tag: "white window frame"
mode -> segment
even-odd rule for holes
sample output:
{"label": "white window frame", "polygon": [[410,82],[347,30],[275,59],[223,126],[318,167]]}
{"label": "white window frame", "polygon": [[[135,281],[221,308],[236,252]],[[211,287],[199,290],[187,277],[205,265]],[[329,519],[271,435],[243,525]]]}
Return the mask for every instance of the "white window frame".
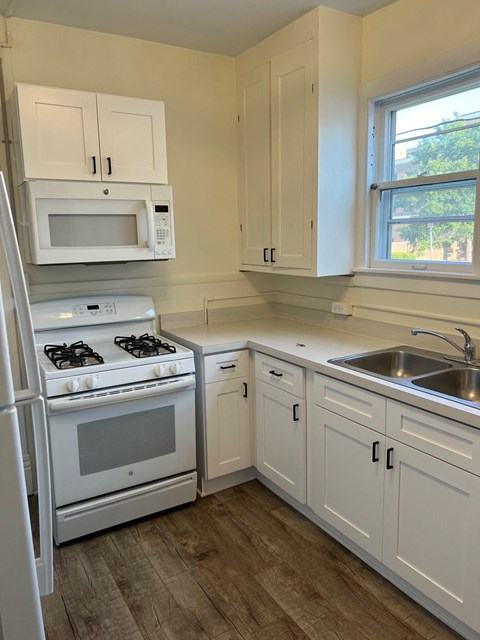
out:
{"label": "white window frame", "polygon": [[[400,92],[378,97],[369,101],[369,112],[370,168],[367,187],[369,206],[370,249],[369,268],[391,271],[407,271],[411,273],[480,274],[480,173],[478,169],[434,176],[389,180],[391,155],[387,158],[389,146],[392,142],[390,129],[391,113],[400,109],[480,86],[480,69],[476,68],[459,74],[430,82],[424,82],[416,87],[411,87]],[[467,180],[476,180],[476,198],[474,220],[474,234],[472,250],[472,263],[463,263],[410,260],[401,260],[381,259],[377,257],[379,243],[386,241],[384,225],[380,231],[380,199],[382,191],[404,187],[415,187],[458,182]]]}

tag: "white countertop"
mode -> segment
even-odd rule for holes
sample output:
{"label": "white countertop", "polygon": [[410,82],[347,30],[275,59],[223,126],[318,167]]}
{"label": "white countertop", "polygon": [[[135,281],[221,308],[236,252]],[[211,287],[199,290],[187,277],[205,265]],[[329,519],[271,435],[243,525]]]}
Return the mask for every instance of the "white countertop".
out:
{"label": "white countertop", "polygon": [[167,330],[162,330],[162,334],[183,344],[199,354],[204,355],[247,348],[259,351],[330,376],[451,419],[459,421],[480,429],[480,410],[457,402],[437,397],[419,390],[401,386],[392,381],[345,369],[327,362],[329,359],[371,351],[399,346],[399,342],[391,342],[383,339],[326,328],[296,321],[279,318],[265,318],[253,320],[205,325]]}

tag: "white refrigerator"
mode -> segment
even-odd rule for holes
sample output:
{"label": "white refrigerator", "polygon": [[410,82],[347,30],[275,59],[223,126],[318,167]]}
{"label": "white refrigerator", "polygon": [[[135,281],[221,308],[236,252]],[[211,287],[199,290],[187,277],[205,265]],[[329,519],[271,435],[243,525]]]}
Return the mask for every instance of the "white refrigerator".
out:
{"label": "white refrigerator", "polygon": [[[42,396],[29,304],[16,236],[3,175],[0,171],[0,247],[3,282],[12,283],[0,290],[0,640],[44,640],[45,636],[39,595],[45,595],[53,590],[52,531],[48,444],[44,403]],[[31,415],[36,457],[40,547],[39,557],[35,558],[31,530],[19,429],[19,410]],[[11,365],[5,309],[15,316],[14,330],[17,334],[20,346],[21,369],[25,380],[24,388],[15,388]]]}

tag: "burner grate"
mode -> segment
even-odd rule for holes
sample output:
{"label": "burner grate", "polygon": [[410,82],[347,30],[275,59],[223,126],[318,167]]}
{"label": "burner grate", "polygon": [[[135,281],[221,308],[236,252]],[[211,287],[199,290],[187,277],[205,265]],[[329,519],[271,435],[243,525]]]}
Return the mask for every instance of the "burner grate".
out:
{"label": "burner grate", "polygon": [[62,345],[50,344],[45,345],[44,352],[57,369],[64,369],[75,368],[94,365],[103,363],[104,359],[87,344],[82,341],[78,341],[68,346],[65,342]]}
{"label": "burner grate", "polygon": [[127,337],[125,336],[119,336],[115,337],[114,342],[115,344],[126,351],[133,356],[138,358],[142,358],[160,355],[167,353],[176,353],[176,348],[168,343],[162,341],[154,336],[153,336],[146,333],[138,337],[133,335]]}

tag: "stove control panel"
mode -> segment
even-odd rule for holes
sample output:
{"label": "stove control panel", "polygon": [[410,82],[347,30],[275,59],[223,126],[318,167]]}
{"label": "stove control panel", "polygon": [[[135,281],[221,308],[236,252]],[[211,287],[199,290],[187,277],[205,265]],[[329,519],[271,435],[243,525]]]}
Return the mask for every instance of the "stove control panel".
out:
{"label": "stove control panel", "polygon": [[88,303],[82,304],[78,304],[74,305],[72,309],[73,317],[81,317],[104,316],[109,315],[116,314],[116,310],[115,303],[111,302],[97,302],[89,304]]}

